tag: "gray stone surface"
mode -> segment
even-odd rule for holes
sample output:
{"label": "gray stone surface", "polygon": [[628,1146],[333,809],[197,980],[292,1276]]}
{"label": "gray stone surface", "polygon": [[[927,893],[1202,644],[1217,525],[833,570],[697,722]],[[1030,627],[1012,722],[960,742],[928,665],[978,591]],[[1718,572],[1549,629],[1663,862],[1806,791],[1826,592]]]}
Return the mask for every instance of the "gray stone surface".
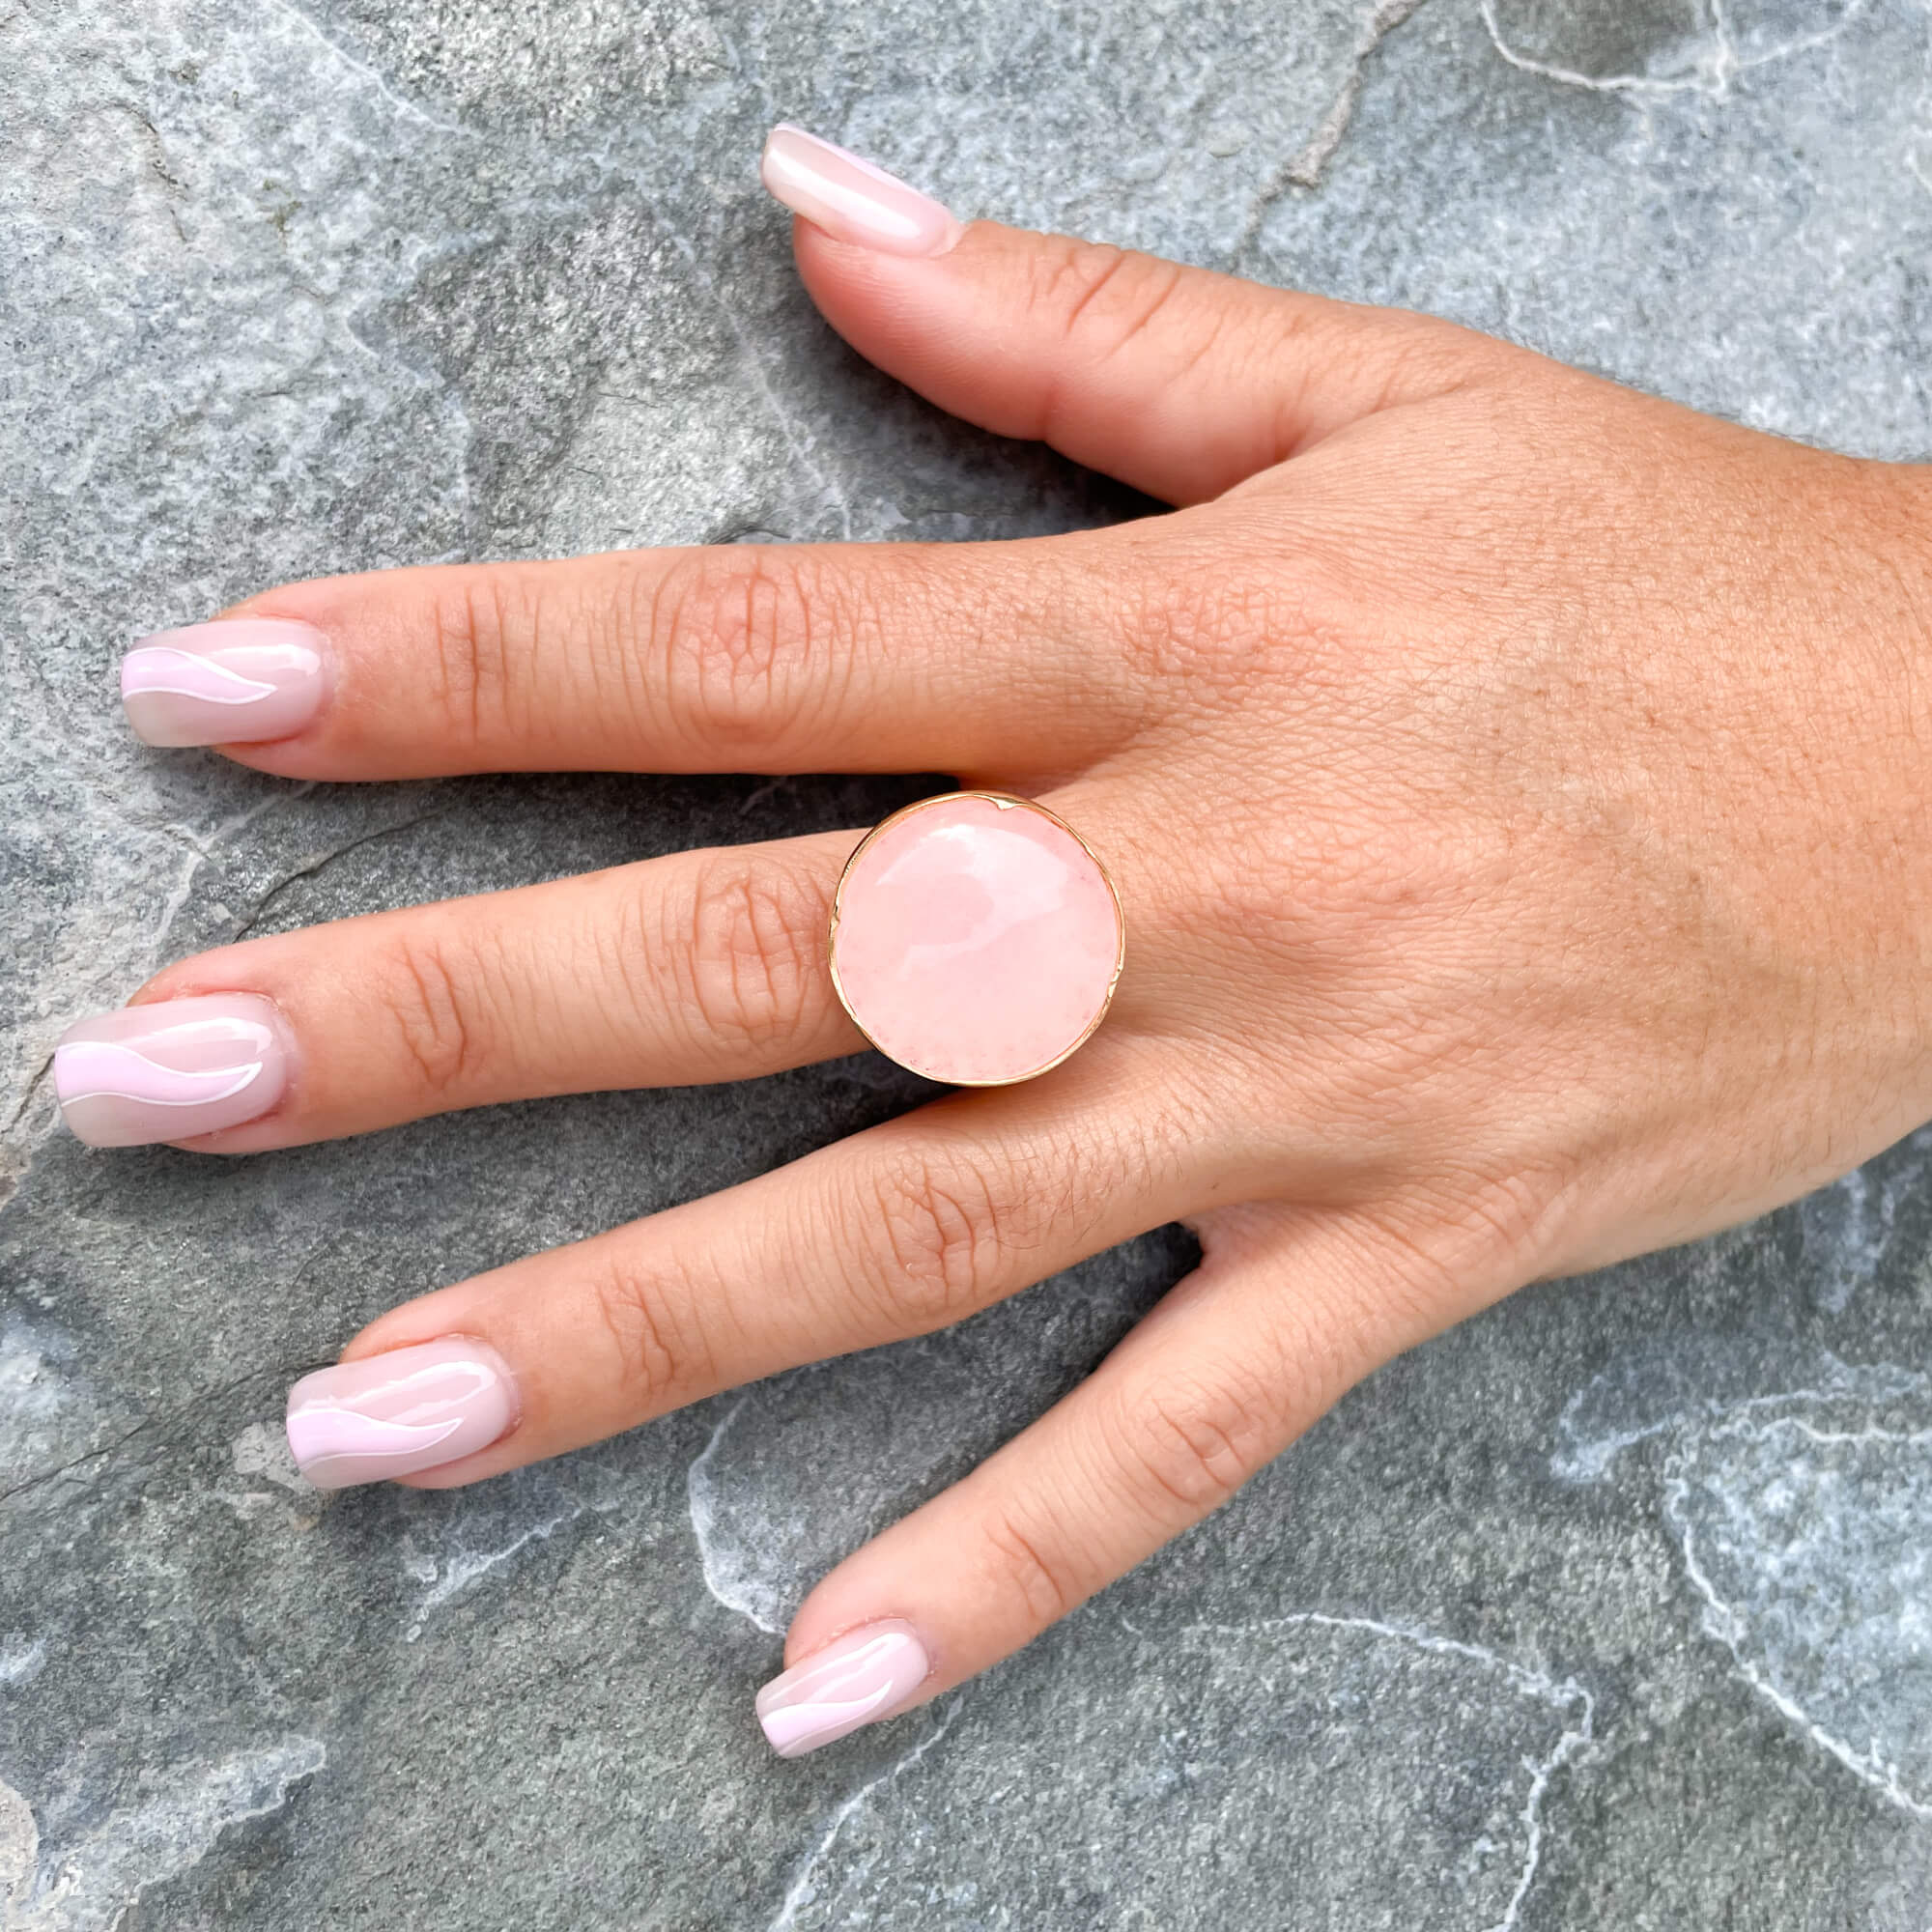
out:
{"label": "gray stone surface", "polygon": [[919,1097],[863,1059],[741,1087],[519,1106],[239,1163],[81,1150],[54,1128],[43,1069],[53,1034],[170,958],[224,938],[690,845],[870,821],[918,782],[525,779],[333,791],[130,745],[108,684],[124,640],[284,577],[408,561],[744,536],[969,537],[1050,530],[1145,508],[1044,457],[958,429],[856,363],[810,312],[753,167],[764,125],[790,116],[896,164],[959,206],[1459,317],[1743,420],[1871,454],[1932,456],[1932,14],[1917,0],[1155,0],[1111,10],[1042,0],[733,8],[709,0],[0,0],[0,1923],[36,1932],[206,1927],[1676,1927],[1924,1929],[1932,1920],[1932,1136],[1746,1230],[1515,1299],[1374,1378],[1237,1501],[1030,1650],[938,1707],[791,1766],[764,1754],[748,1706],[804,1585],[853,1541],[957,1473],[1081,1374],[1189,1260],[1165,1230],[922,1345],[797,1374],[472,1492],[310,1493],[276,1443],[283,1384],[398,1297],[754,1173]]}

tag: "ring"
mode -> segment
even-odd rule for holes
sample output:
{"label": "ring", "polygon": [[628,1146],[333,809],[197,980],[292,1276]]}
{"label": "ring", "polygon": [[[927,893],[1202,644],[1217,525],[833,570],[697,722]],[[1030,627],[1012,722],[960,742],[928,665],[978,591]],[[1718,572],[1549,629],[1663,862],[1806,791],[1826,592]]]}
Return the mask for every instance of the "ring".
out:
{"label": "ring", "polygon": [[1124,959],[1124,915],[1113,879],[1087,842],[1052,810],[1033,801],[998,791],[961,790],[916,801],[878,822],[848,857],[834,896],[827,943],[831,974],[840,1004],[867,1041],[894,1062],[930,1079],[970,1087],[1005,1086],[1035,1077],[1061,1064],[1094,1033],[1109,1007]]}

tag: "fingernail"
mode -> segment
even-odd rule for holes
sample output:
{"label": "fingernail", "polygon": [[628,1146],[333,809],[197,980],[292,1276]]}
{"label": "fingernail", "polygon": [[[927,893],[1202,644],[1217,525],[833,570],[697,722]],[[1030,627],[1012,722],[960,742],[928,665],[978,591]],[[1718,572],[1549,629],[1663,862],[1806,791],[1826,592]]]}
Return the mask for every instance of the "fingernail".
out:
{"label": "fingernail", "polygon": [[252,618],[205,623],[157,633],[139,639],[121,663],[121,691],[126,716],[136,736],[152,746],[178,747],[266,741],[288,736],[305,727],[318,714],[327,692],[327,650],[322,634],[308,624],[291,620]]}
{"label": "fingernail", "polygon": [[294,1054],[285,1024],[270,1002],[258,996],[227,993],[142,1005],[86,1019],[68,1029],[56,1045],[53,1063],[54,1089],[67,1125],[81,1140],[96,1147],[120,1147],[186,1139],[256,1119],[276,1105],[288,1086]]}
{"label": "fingernail", "polygon": [[781,124],[769,133],[759,167],[763,184],[778,200],[840,241],[906,256],[937,256],[952,248],[965,228],[944,206],[866,159],[790,124]]}
{"label": "fingernail", "polygon": [[768,1682],[756,1694],[755,1709],[768,1741],[781,1757],[800,1756],[895,1712],[929,1674],[928,1655],[909,1623],[883,1620],[847,1633],[811,1658]]}
{"label": "fingernail", "polygon": [[298,1380],[289,1392],[286,1425],[290,1448],[302,1475],[315,1488],[332,1490],[401,1476],[447,1463],[497,1440],[515,1421],[518,1406],[513,1377],[496,1350],[466,1337],[450,1337],[320,1370]]}

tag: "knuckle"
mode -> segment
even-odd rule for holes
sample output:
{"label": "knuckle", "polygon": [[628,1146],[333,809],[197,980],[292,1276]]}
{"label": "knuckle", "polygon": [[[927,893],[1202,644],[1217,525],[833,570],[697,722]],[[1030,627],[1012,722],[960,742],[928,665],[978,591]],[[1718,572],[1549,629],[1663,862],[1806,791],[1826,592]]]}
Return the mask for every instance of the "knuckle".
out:
{"label": "knuckle", "polygon": [[451,573],[434,594],[429,615],[433,681],[429,696],[444,734],[458,742],[472,742],[516,728],[517,703],[507,668],[534,629],[534,614],[508,572],[466,569]]}
{"label": "knuckle", "polygon": [[788,869],[722,856],[697,870],[684,914],[690,923],[680,944],[664,948],[664,957],[684,962],[688,1006],[708,1037],[762,1050],[781,1049],[810,1035],[825,1010],[829,994],[822,957],[828,911],[823,895]]}
{"label": "knuckle", "polygon": [[473,973],[454,959],[446,944],[432,934],[408,936],[395,946],[384,968],[374,976],[378,1004],[394,1028],[401,1056],[414,1069],[422,1091],[432,1100],[445,1099],[465,1087],[476,1064],[484,1030],[474,1007]]}
{"label": "knuckle", "polygon": [[1124,1402],[1115,1427],[1130,1474],[1142,1492],[1163,1506],[1175,1505],[1191,1520],[1225,1503],[1256,1473],[1267,1457],[1272,1416],[1281,1400],[1259,1377],[1220,1370],[1214,1382],[1168,1380],[1142,1390]]}
{"label": "knuckle", "polygon": [[1107,281],[1122,270],[1128,252],[1115,244],[1090,242],[1071,237],[1058,237],[1032,259],[1031,307],[1061,317],[1062,327],[1070,334],[1096,295],[1104,291]]}
{"label": "knuckle", "polygon": [[1261,393],[1275,395],[1273,447],[1284,457],[1305,450],[1311,439],[1309,401],[1316,384],[1329,384],[1351,397],[1350,415],[1372,415],[1405,401],[1438,397],[1504,376],[1510,359],[1524,353],[1452,322],[1392,309],[1356,310],[1343,322],[1330,304],[1292,301],[1254,309],[1258,328],[1246,345],[1255,358]]}
{"label": "knuckle", "polygon": [[[1406,396],[1438,396],[1486,385],[1520,373],[1522,353],[1514,346],[1443,318],[1383,314],[1384,327],[1377,344],[1381,377],[1375,393],[1375,408],[1385,408]],[[1565,417],[1564,435],[1575,437],[1574,417]]]}
{"label": "knuckle", "polygon": [[915,1157],[889,1167],[876,1179],[869,1206],[875,1216],[876,1236],[871,1248],[891,1321],[899,1332],[922,1332],[952,1323],[985,1303],[1004,1275],[1015,1245],[1009,1218],[988,1177],[970,1166]]}
{"label": "knuckle", "polygon": [[1380,1264],[1373,1305],[1355,1303],[1353,1324],[1343,1347],[1369,1361],[1389,1350],[1390,1338],[1421,1339],[1467,1311],[1460,1307],[1470,1287],[1454,1263],[1444,1228],[1424,1226],[1407,1229],[1386,1215],[1375,1216],[1374,1252]]}
{"label": "knuckle", "polygon": [[592,1311],[608,1337],[611,1381],[623,1411],[641,1418],[674,1405],[680,1391],[690,1386],[692,1364],[670,1314],[665,1281],[649,1271],[618,1264],[601,1268],[591,1281]]}
{"label": "knuckle", "polygon": [[1106,358],[1139,336],[1154,322],[1185,278],[1186,270],[1174,263],[1110,244],[1068,240],[1048,253],[1041,265],[1040,300],[1057,317],[1065,339],[1078,347],[1083,358]]}
{"label": "knuckle", "polygon": [[1086,1595],[1065,1563],[1054,1560],[1047,1537],[1022,1520],[1013,1509],[994,1507],[982,1519],[980,1526],[997,1582],[1020,1600],[1026,1617],[1035,1627],[1044,1627],[1066,1615]]}
{"label": "knuckle", "polygon": [[1117,603],[1119,641],[1144,688],[1161,692],[1164,708],[1178,685],[1211,706],[1306,713],[1346,678],[1347,642],[1359,626],[1351,596],[1328,570],[1320,546],[1298,544],[1287,552],[1258,547],[1253,567],[1230,574],[1219,557],[1177,546],[1162,555],[1160,569],[1135,573]]}
{"label": "knuckle", "polygon": [[1490,1165],[1487,1172],[1445,1173],[1433,1187],[1418,1189],[1415,1208],[1425,1231],[1410,1237],[1409,1251],[1419,1255],[1414,1294],[1424,1313],[1439,1322],[1444,1305],[1457,1309],[1496,1282],[1530,1278],[1558,1256],[1585,1169],[1581,1157],[1540,1151]]}
{"label": "knuckle", "polygon": [[838,617],[822,609],[834,594],[824,582],[814,582],[810,565],[764,546],[694,551],[678,558],[650,589],[651,609],[639,627],[688,728],[706,752],[765,753],[803,724],[795,700],[809,688],[805,674],[826,625]]}

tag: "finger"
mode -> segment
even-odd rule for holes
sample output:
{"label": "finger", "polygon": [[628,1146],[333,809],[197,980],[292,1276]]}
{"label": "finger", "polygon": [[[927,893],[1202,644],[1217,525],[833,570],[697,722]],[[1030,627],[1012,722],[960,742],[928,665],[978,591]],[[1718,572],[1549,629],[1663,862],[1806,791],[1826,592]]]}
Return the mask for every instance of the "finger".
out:
{"label": "finger", "polygon": [[[1197,1184],[1189,1171],[1200,1137],[1190,1122],[1145,1101],[1150,1072],[1130,1046],[1103,1051],[1103,1035],[1055,1072],[1019,1087],[951,1095],[741,1184],[581,1243],[535,1256],[428,1295],[377,1319],[344,1350],[344,1367],[298,1385],[296,1406],[336,1414],[340,1387],[357,1401],[366,1376],[392,1389],[429,1344],[487,1350],[462,1386],[517,1390],[515,1426],[493,1441],[459,1435],[457,1455],[356,1463],[351,1480],[399,1473],[425,1487],[468,1482],[603,1438],[668,1410],[781,1369],[941,1327],[1167,1218]],[[487,1415],[500,1426],[509,1406],[493,1394]],[[306,1455],[300,1426],[291,1432],[298,1461]]]}
{"label": "finger", "polygon": [[[1044,440],[1065,455],[1178,505],[1207,500],[1374,412],[1442,392],[1511,353],[1491,339],[1433,318],[1289,292],[1104,244],[978,222],[962,230],[930,221],[932,253],[895,253],[890,233],[867,222],[867,209],[913,191],[851,172],[851,157],[793,129],[777,130],[767,148],[766,182],[801,217],[793,232],[799,270],[818,308],[855,350],[944,409],[1001,435]],[[830,181],[841,193],[813,193],[817,183]]]}
{"label": "finger", "polygon": [[136,732],[158,744],[216,744],[243,762],[295,778],[358,780],[513,770],[1055,772],[1072,771],[1117,739],[1133,713],[1134,691],[1119,654],[1090,651],[1110,603],[1108,565],[1097,539],[1076,537],[981,545],[741,545],[616,553],[566,560],[420,567],[320,580],[270,589],[208,623],[141,639],[123,664],[124,702]]}
{"label": "finger", "polygon": [[[1052,809],[1009,814],[1007,798],[937,793],[892,862],[890,877],[855,872],[841,923],[844,995],[832,960],[833,909],[849,863],[870,837],[856,830],[686,852],[546,884],[371,915],[231,946],[180,961],[148,982],[126,1008],[71,1026],[55,1049],[54,1085],[70,1128],[96,1146],[162,1141],[205,1152],[247,1152],[360,1133],[437,1113],[562,1094],[744,1079],[862,1051],[874,1040],[940,1079],[968,1087],[1019,1070],[1002,1052],[1042,1066],[1109,1012],[1117,1031],[1199,966],[1190,946],[1154,926],[1121,999],[1122,899],[1073,838],[1050,831]],[[943,909],[984,902],[989,881],[1021,894],[1017,918],[956,927],[944,947],[905,950]],[[1075,818],[1094,826],[1118,817],[1092,787],[1078,787]],[[846,998],[871,1005],[870,1039],[848,1015]]]}
{"label": "finger", "polygon": [[[56,1084],[69,1122],[82,1138],[107,1146],[164,1140],[205,1151],[242,1152],[360,1133],[435,1113],[558,1094],[737,1080],[863,1050],[867,1043],[838,1003],[826,961],[831,902],[842,866],[862,835],[840,832],[688,852],[541,885],[355,918],[216,950],[176,964],[148,983],[127,1009],[69,1030],[56,1060]],[[199,1061],[182,1058],[198,1026],[209,1046]],[[180,1091],[151,1091],[165,1071]],[[259,1017],[260,1045],[245,1028]]]}
{"label": "finger", "polygon": [[1305,1212],[1281,1218],[1271,1238],[1219,1252],[1210,1241],[1203,1265],[1136,1327],[1093,1377],[963,1480],[884,1532],[824,1578],[798,1611],[786,1642],[787,1670],[759,1692],[758,1713],[775,1748],[791,1756],[930,1698],[999,1661],[1226,1500],[1363,1376],[1461,1311],[1414,1256],[1352,1219]]}

